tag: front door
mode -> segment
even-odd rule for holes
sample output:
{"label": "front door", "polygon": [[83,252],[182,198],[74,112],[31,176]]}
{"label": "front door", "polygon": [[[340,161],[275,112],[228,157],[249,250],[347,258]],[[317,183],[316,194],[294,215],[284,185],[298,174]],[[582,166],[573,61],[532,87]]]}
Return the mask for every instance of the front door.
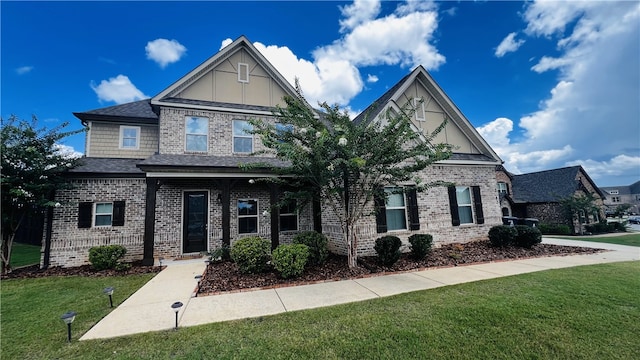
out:
{"label": "front door", "polygon": [[207,250],[207,225],[208,193],[204,191],[191,191],[184,193],[183,241],[183,253],[191,253],[205,251]]}

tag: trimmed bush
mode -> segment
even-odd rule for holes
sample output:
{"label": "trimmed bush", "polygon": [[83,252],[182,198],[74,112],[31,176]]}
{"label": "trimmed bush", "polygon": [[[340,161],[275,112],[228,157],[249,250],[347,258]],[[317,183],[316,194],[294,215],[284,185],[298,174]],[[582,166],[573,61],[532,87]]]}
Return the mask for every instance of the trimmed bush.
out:
{"label": "trimmed bush", "polygon": [[539,223],[538,228],[542,234],[551,235],[571,235],[572,232],[570,227],[568,225],[562,224],[553,224]]}
{"label": "trimmed bush", "polygon": [[411,245],[411,254],[414,259],[418,260],[422,260],[431,250],[433,242],[433,237],[429,234],[415,234],[410,236],[408,240]]}
{"label": "trimmed bush", "polygon": [[525,248],[530,248],[535,245],[540,243],[542,239],[542,235],[540,231],[536,228],[523,225],[516,225],[517,235],[514,244],[517,246]]}
{"label": "trimmed bush", "polygon": [[391,266],[399,259],[401,254],[400,250],[399,250],[402,244],[401,240],[395,236],[386,236],[376,239],[374,248],[378,256],[379,262],[384,266]]}
{"label": "trimmed bush", "polygon": [[518,232],[515,227],[506,225],[498,225],[491,228],[488,233],[490,242],[493,247],[504,247],[513,244],[518,234]]}
{"label": "trimmed bush", "polygon": [[297,277],[302,274],[310,254],[309,247],[303,244],[284,244],[279,246],[272,252],[272,264],[276,270],[280,273],[283,278]]}
{"label": "trimmed bush", "polygon": [[627,227],[627,221],[623,221],[625,222],[612,222],[608,224],[613,227],[614,231],[619,232],[626,232],[627,230],[626,225]]}
{"label": "trimmed bush", "polygon": [[231,260],[230,250],[231,252],[230,246],[224,245],[210,253],[210,255],[209,260],[213,262],[220,262],[227,261]]}
{"label": "trimmed bush", "polygon": [[129,267],[125,265],[120,265],[120,259],[123,258],[127,251],[125,247],[120,245],[105,245],[90,248],[89,253],[89,261],[94,269],[99,270],[112,269],[125,270]]}
{"label": "trimmed bush", "polygon": [[329,254],[327,237],[324,235],[315,231],[305,231],[297,234],[293,239],[293,243],[306,245],[309,249],[309,253],[308,264],[312,266],[324,264]]}
{"label": "trimmed bush", "polygon": [[241,272],[244,273],[260,273],[265,271],[268,267],[268,263],[271,257],[271,246],[270,242],[259,237],[255,236],[240,239],[234,243],[231,249],[230,255],[233,261],[238,265]]}

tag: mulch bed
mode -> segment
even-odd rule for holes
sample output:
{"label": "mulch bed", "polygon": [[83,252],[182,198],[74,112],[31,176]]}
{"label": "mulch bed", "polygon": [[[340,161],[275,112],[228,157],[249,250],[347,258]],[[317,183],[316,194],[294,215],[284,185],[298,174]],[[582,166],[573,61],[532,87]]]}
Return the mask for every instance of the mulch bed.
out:
{"label": "mulch bed", "polygon": [[153,266],[144,266],[141,261],[131,263],[131,269],[121,271],[113,270],[103,270],[99,271],[92,269],[90,265],[86,265],[77,267],[61,268],[63,267],[51,267],[42,271],[37,264],[36,265],[14,269],[10,274],[2,275],[1,279],[11,279],[36,278],[54,276],[73,276],[94,277],[117,276],[152,273],[158,273],[165,267]]}
{"label": "mulch bed", "polygon": [[530,258],[552,256],[598,253],[605,250],[590,248],[539,244],[530,249],[514,247],[500,248],[492,248],[488,241],[479,241],[463,244],[451,244],[436,248],[423,260],[417,261],[411,258],[409,254],[403,254],[399,260],[392,267],[384,267],[379,265],[375,257],[359,257],[359,267],[350,270],[347,265],[347,260],[345,256],[330,255],[326,263],[320,266],[307,268],[300,277],[293,279],[282,279],[275,270],[260,274],[243,274],[239,272],[237,265],[231,262],[223,262],[211,263],[207,268],[200,283],[198,294],[203,295],[211,295],[223,292],[233,292],[282,287],[373,276],[382,274],[397,273],[420,269],[456,266],[462,264],[472,264]]}

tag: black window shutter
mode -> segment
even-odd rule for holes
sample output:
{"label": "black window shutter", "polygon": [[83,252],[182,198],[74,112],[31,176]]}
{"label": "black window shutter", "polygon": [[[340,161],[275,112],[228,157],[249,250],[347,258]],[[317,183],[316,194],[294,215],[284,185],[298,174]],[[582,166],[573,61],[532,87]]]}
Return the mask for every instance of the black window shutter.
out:
{"label": "black window shutter", "polygon": [[90,228],[92,224],[92,216],[93,202],[80,202],[78,209],[78,228]]}
{"label": "black window shutter", "polygon": [[476,215],[476,223],[479,224],[484,224],[484,220],[482,204],[481,196],[480,191],[480,187],[478,186],[472,186],[473,199],[474,207]]}
{"label": "black window shutter", "polygon": [[407,191],[408,212],[409,222],[409,226],[410,230],[420,230],[420,224],[418,208],[417,199],[417,192],[415,188],[409,188]]}
{"label": "black window shutter", "polygon": [[125,201],[114,201],[113,204],[113,211],[112,226],[123,226],[125,221]]}
{"label": "black window shutter", "polygon": [[452,225],[455,226],[459,226],[460,224],[460,220],[458,210],[456,191],[456,187],[454,186],[449,186],[448,189],[449,200],[450,206],[450,210],[452,221]]}
{"label": "black window shutter", "polygon": [[387,231],[386,211],[385,200],[382,196],[383,192],[383,188],[379,188],[374,195],[374,202],[376,214],[377,233],[386,233]]}

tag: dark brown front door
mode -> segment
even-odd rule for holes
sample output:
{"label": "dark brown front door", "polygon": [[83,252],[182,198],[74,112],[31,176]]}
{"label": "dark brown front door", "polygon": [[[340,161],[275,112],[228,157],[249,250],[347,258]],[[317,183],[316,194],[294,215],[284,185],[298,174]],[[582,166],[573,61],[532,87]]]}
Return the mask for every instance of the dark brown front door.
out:
{"label": "dark brown front door", "polygon": [[204,191],[191,191],[184,193],[183,241],[183,253],[191,253],[205,251],[207,250],[207,225],[208,193]]}

